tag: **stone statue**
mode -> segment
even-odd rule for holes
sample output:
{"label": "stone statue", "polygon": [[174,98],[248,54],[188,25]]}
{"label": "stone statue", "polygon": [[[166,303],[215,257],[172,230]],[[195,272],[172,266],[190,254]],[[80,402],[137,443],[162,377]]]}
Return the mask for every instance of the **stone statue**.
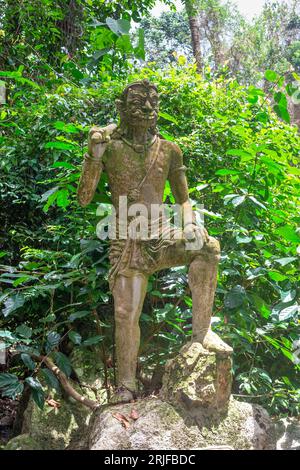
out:
{"label": "stone statue", "polygon": [[[78,192],[78,201],[83,206],[89,204],[95,193],[102,171],[107,173],[113,203],[118,219],[120,219],[120,196],[127,196],[129,206],[139,203],[150,209],[151,204],[162,204],[164,188],[167,178],[177,204],[189,215],[185,218],[181,237],[174,237],[176,229],[169,229],[169,237],[160,236],[149,239],[139,239],[120,237],[117,229],[116,239],[111,240],[110,257],[111,269],[109,275],[110,287],[114,298],[115,316],[116,351],[118,375],[118,389],[115,396],[115,401],[126,402],[132,400],[136,392],[136,368],[140,339],[139,320],[146,292],[148,277],[156,271],[174,266],[189,265],[188,280],[192,295],[192,330],[192,341],[201,343],[205,349],[223,356],[229,356],[233,350],[219,338],[211,329],[211,317],[217,278],[217,270],[220,253],[219,242],[208,235],[204,227],[196,224],[188,194],[188,188],[181,150],[175,143],[163,139],[159,136],[156,126],[159,102],[157,87],[146,79],[128,85],[116,103],[120,117],[119,127],[113,124],[103,127],[93,127],[89,133],[88,152],[85,156]],[[192,240],[199,241],[199,250],[187,250],[186,245]]]}

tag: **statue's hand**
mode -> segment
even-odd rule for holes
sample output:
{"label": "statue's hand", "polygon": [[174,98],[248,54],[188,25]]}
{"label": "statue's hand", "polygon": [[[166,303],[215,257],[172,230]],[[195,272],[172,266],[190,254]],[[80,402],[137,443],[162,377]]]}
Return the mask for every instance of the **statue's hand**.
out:
{"label": "statue's hand", "polygon": [[97,154],[96,149],[99,144],[105,144],[110,141],[110,137],[111,131],[108,127],[101,127],[95,126],[93,127],[92,127],[89,133],[88,142],[88,151],[91,156],[96,157],[97,157]]}
{"label": "statue's hand", "polygon": [[184,229],[184,235],[187,241],[191,242],[197,239],[201,240],[203,245],[204,243],[208,243],[209,239],[209,236],[207,231],[203,226],[199,226],[191,223],[187,225],[186,225]]}

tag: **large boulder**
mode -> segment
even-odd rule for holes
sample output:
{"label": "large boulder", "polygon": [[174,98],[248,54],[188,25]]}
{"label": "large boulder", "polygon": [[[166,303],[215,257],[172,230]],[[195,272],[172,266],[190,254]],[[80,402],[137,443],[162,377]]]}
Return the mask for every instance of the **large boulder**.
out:
{"label": "large boulder", "polygon": [[[183,347],[177,357],[167,362],[160,397],[145,398],[129,404],[107,405],[95,412],[84,438],[78,447],[93,450],[107,449],[112,450],[144,450],[222,448],[243,449],[275,449],[275,440],[274,427],[266,411],[260,406],[237,401],[230,397],[231,387],[231,359],[205,350],[200,343],[189,343]],[[79,448],[75,445],[71,444],[70,448]]]}
{"label": "large boulder", "polygon": [[[177,409],[171,404],[156,398],[147,398],[132,403],[107,406],[95,412],[87,433],[79,448],[93,450],[157,450],[219,448],[244,449],[270,449],[275,448],[273,429],[270,419],[264,409],[259,406],[236,401],[231,399],[225,412],[213,414],[202,413],[198,409],[198,416],[191,417],[188,412]],[[78,447],[70,445],[73,449]]]}

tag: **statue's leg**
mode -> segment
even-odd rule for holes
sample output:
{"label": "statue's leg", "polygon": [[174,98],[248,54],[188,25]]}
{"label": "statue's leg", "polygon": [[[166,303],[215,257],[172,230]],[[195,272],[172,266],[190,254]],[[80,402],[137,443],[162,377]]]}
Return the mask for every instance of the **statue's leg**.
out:
{"label": "statue's leg", "polygon": [[201,342],[205,348],[211,351],[227,354],[232,353],[232,348],[222,341],[211,329],[211,320],[214,298],[217,282],[218,263],[220,258],[220,249],[219,242],[215,239],[209,236],[209,242],[205,244],[203,248],[195,254],[190,264],[188,278],[192,296],[192,317],[193,340]]}
{"label": "statue's leg", "polygon": [[113,291],[115,314],[115,331],[116,353],[118,376],[118,385],[125,399],[119,399],[115,401],[130,401],[133,397],[133,393],[136,389],[136,370],[138,353],[140,342],[140,337],[139,320],[146,292],[148,277],[141,273],[134,273],[129,277],[119,274],[116,279]]}

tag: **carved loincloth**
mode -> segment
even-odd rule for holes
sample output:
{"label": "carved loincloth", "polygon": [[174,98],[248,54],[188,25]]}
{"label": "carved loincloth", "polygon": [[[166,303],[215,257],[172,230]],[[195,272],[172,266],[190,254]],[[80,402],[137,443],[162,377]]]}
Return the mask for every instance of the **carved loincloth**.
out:
{"label": "carved loincloth", "polygon": [[109,256],[111,267],[109,274],[109,279],[110,289],[113,289],[116,277],[120,274],[127,276],[131,276],[135,271],[146,275],[150,275],[160,268],[163,263],[164,258],[167,248],[180,243],[183,239],[182,232],[180,229],[168,224],[165,225],[160,221],[157,229],[150,239],[136,239],[132,238],[122,239],[117,238],[111,241]]}

